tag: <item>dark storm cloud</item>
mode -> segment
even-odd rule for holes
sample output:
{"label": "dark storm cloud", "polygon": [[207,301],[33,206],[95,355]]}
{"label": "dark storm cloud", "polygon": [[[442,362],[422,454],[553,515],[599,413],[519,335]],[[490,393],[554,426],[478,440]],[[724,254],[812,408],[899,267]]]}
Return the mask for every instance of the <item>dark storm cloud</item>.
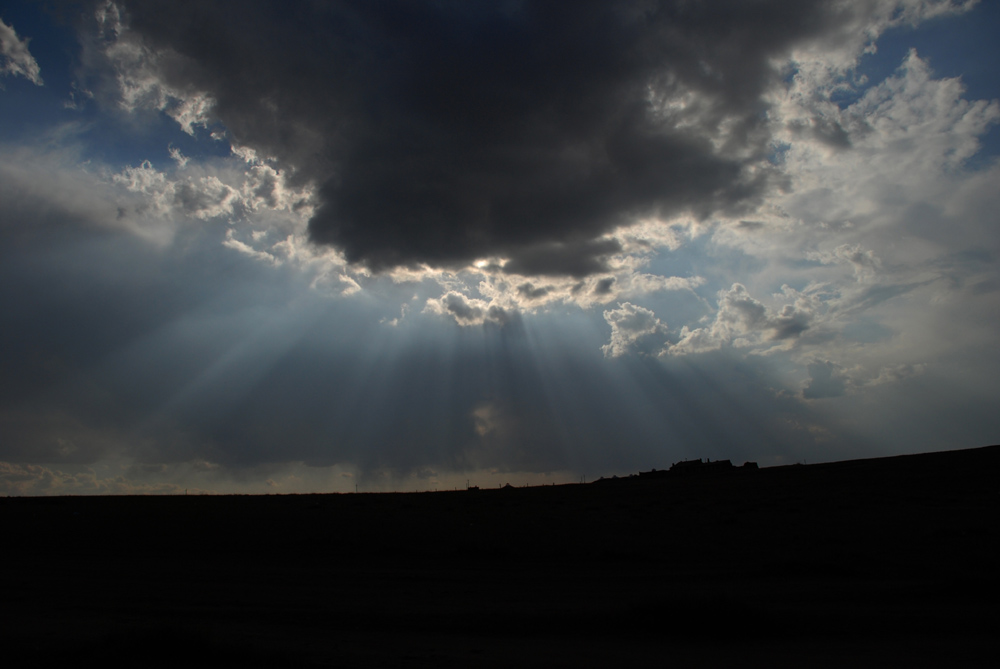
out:
{"label": "dark storm cloud", "polygon": [[566,275],[578,278],[607,270],[607,257],[621,250],[621,246],[616,240],[596,240],[571,243],[551,243],[527,247],[511,260],[504,265],[503,269],[505,273],[528,275]]}
{"label": "dark storm cloud", "polygon": [[[838,29],[872,7],[815,0],[730,1],[543,2],[341,2],[305,3],[146,0],[120,3],[131,28],[157,55],[158,74],[176,91],[207,92],[216,100],[214,112],[237,141],[277,158],[319,187],[322,202],[309,226],[313,241],[342,248],[349,260],[379,268],[422,262],[446,266],[496,254],[512,258],[509,271],[580,276],[604,270],[607,251],[595,240],[615,226],[639,217],[689,211],[699,216],[752,203],[769,186],[766,172],[750,176],[745,166],[764,155],[766,146],[764,90],[781,76],[772,63],[798,43]],[[684,108],[662,103],[687,95]]]}

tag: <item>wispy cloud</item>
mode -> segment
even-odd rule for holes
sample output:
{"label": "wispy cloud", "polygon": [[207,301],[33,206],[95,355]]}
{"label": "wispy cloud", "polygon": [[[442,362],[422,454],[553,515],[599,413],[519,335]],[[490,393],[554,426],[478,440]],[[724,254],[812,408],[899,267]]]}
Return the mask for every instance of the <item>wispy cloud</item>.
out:
{"label": "wispy cloud", "polygon": [[13,27],[0,20],[0,75],[22,76],[38,86],[43,86],[39,65],[31,54],[28,48],[28,40],[19,38]]}

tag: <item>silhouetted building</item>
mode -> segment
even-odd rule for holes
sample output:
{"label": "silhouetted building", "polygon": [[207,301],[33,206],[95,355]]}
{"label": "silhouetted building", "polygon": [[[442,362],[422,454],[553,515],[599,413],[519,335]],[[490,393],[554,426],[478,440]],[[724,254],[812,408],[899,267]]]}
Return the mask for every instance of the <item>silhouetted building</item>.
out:
{"label": "silhouetted building", "polygon": [[696,460],[691,460],[674,463],[669,471],[673,475],[698,475],[713,474],[731,471],[734,469],[730,460],[720,460],[713,462],[710,460],[703,462],[700,458]]}

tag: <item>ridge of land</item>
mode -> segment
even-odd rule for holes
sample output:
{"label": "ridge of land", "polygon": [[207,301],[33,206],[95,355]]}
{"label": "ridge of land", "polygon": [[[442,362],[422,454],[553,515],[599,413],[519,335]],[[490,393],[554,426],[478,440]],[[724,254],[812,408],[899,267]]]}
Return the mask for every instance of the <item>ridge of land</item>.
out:
{"label": "ridge of land", "polygon": [[993,648],[992,616],[1000,589],[995,565],[1000,537],[1000,445],[982,448],[754,470],[738,467],[707,475],[628,476],[610,482],[453,492],[255,496],[38,497],[0,499],[5,584],[1,622],[10,651],[43,661],[134,656],[157,648],[146,667],[234,661],[244,666],[500,666],[504,664],[585,666],[678,659],[682,663],[855,664],[974,665],[977,652]]}

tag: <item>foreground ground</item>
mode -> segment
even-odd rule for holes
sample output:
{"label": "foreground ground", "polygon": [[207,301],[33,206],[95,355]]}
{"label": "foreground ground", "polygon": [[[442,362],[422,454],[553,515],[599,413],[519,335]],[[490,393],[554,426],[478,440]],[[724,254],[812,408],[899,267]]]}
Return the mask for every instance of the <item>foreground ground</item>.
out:
{"label": "foreground ground", "polygon": [[4,582],[0,633],[10,666],[119,666],[602,666],[628,664],[795,666],[994,666],[998,585],[996,545],[1000,544],[1000,446],[884,459],[551,487],[430,493],[284,496],[0,498]]}

